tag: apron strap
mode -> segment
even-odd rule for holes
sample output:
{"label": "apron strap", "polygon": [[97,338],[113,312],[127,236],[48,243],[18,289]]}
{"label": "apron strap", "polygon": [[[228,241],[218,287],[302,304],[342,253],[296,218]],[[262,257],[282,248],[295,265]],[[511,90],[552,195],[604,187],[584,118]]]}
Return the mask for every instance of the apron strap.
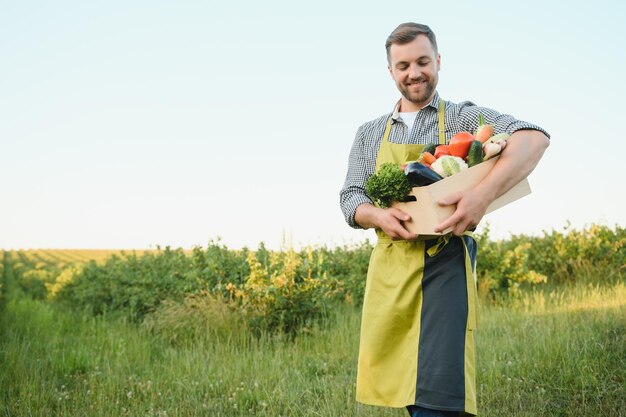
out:
{"label": "apron strap", "polygon": [[450,239],[451,235],[451,233],[447,233],[449,234],[442,235],[437,238],[437,242],[427,250],[427,254],[431,257],[433,257],[437,255],[448,243]]}
{"label": "apron strap", "polygon": [[[383,147],[387,146],[391,128],[391,123],[392,119],[390,116],[387,121],[385,129],[381,143],[379,146],[379,154],[380,156],[380,152]],[[375,171],[378,172],[380,166],[379,165],[379,156],[376,157],[375,166]]]}
{"label": "apron strap", "polygon": [[445,110],[445,106],[444,102],[440,97],[438,108],[438,122],[439,144],[441,145],[445,145],[446,143],[445,130],[445,120],[444,116]]}
{"label": "apron strap", "polygon": [[389,117],[387,121],[385,130],[383,135],[382,142],[383,143],[389,142],[388,141],[388,140],[391,128],[391,117]]}
{"label": "apron strap", "polygon": [[[438,106],[438,132],[439,144],[444,145],[446,144],[445,129],[445,105],[444,100],[440,98]],[[391,117],[389,117],[387,121],[385,129],[382,140],[382,144],[388,142],[389,137],[391,128]]]}

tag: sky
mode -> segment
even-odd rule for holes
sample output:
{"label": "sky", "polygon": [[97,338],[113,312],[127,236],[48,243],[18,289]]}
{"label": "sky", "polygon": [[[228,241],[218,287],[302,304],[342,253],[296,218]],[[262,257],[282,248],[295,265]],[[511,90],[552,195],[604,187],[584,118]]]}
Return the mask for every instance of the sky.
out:
{"label": "sky", "polygon": [[358,126],[391,111],[399,95],[387,71],[384,41],[397,25],[408,20],[427,24],[436,32],[441,60],[438,91],[443,98],[455,102],[468,100],[544,127],[551,134],[551,146],[529,179],[533,193],[483,218],[496,238],[593,224],[626,226],[623,117],[626,65],[626,5],[618,1],[528,1],[521,3],[494,1],[399,2],[347,1],[181,1],[0,1],[0,248],[147,248],[167,246],[188,248],[217,240],[231,248],[255,248],[263,241],[268,247],[353,244],[375,236],[372,230],[355,230],[346,225],[339,207],[339,192],[345,177],[349,152]]}

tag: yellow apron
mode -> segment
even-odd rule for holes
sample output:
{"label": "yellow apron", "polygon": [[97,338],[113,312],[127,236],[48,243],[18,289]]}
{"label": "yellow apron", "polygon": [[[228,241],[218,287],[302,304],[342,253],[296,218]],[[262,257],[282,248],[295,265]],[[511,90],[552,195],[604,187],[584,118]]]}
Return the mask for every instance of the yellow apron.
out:
{"label": "yellow apron", "polygon": [[[403,407],[413,404],[432,409],[458,411],[476,414],[475,362],[474,355],[474,331],[476,327],[477,304],[475,263],[476,245],[470,234],[461,238],[449,234],[432,240],[394,241],[380,230],[376,230],[378,241],[371,255],[363,304],[356,392],[356,401],[366,404],[393,407]],[[384,162],[401,163],[417,159],[425,145],[390,143],[391,117],[387,123],[376,160],[376,171]],[[439,144],[445,144],[444,102],[440,99],[438,114]]]}

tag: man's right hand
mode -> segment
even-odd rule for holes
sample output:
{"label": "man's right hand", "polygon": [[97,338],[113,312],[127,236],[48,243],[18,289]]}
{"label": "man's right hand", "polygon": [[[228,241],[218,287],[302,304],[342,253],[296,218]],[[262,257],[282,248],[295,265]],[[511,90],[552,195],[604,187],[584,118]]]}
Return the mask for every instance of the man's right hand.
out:
{"label": "man's right hand", "polygon": [[402,221],[406,221],[410,220],[410,216],[406,213],[396,208],[391,207],[384,209],[375,206],[371,204],[362,204],[357,207],[355,215],[355,221],[362,227],[367,229],[373,227],[381,229],[393,240],[410,240],[415,239],[417,235],[409,231],[403,226]]}

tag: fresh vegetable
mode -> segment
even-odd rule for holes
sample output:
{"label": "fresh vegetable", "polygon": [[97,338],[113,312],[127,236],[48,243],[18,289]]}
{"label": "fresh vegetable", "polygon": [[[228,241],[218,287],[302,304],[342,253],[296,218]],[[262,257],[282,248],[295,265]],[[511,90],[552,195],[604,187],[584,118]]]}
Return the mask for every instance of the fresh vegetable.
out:
{"label": "fresh vegetable", "polygon": [[429,152],[422,152],[419,156],[417,162],[420,162],[426,164],[432,164],[437,159]]}
{"label": "fresh vegetable", "polygon": [[490,142],[499,143],[501,146],[503,141],[504,142],[508,140],[510,136],[508,133],[501,133],[496,135],[495,135],[488,138],[489,139],[483,143]]}
{"label": "fresh vegetable", "polygon": [[475,133],[475,139],[481,141],[479,142],[483,143],[489,139],[493,134],[494,130],[494,126],[488,124],[484,124],[480,126],[479,126]]}
{"label": "fresh vegetable", "polygon": [[427,152],[434,155],[435,151],[435,150],[439,145],[436,143],[430,143],[426,144],[422,151],[423,153]]}
{"label": "fresh vegetable", "polygon": [[404,171],[404,173],[409,182],[413,186],[424,186],[429,185],[444,178],[430,168],[419,162],[412,162],[407,165]]}
{"label": "fresh vegetable", "polygon": [[471,144],[468,151],[467,162],[468,160],[468,166],[471,167],[483,162],[483,144],[478,140],[474,140]]}
{"label": "fresh vegetable", "polygon": [[383,208],[387,208],[395,201],[402,201],[411,190],[411,186],[407,178],[401,168],[399,164],[391,163],[385,163],[380,166],[379,171],[370,177],[367,181],[365,187],[366,192],[375,204]]}
{"label": "fresh vegetable", "polygon": [[467,132],[459,132],[452,137],[448,145],[450,153],[450,155],[462,158],[466,158],[470,145],[474,139],[473,135]]}
{"label": "fresh vegetable", "polygon": [[484,159],[482,160],[487,160],[497,155],[501,152],[502,148],[500,147],[502,146],[497,143],[493,142],[487,142],[483,145]]}
{"label": "fresh vegetable", "polygon": [[502,133],[492,136],[483,144],[483,148],[484,160],[489,159],[499,154],[504,148],[510,135],[506,133]]}
{"label": "fresh vegetable", "polygon": [[454,156],[449,155],[445,155],[435,161],[432,165],[432,169],[440,175],[444,177],[448,177],[468,168],[467,164],[465,162],[462,158]]}
{"label": "fresh vegetable", "polygon": [[407,201],[407,196],[412,186],[427,186],[446,177],[453,175],[498,155],[506,145],[510,135],[504,132],[493,136],[494,126],[486,123],[483,115],[479,114],[478,128],[473,136],[470,132],[460,132],[454,135],[447,145],[438,145],[434,143],[430,143],[424,146],[416,161],[409,161],[402,165],[394,164],[384,164],[376,175],[372,176],[366,183],[366,191],[376,204],[384,208],[389,206],[395,201]]}
{"label": "fresh vegetable", "polygon": [[438,145],[435,150],[434,156],[437,160],[438,159],[443,156],[447,155],[451,155],[450,150],[448,145]]}

